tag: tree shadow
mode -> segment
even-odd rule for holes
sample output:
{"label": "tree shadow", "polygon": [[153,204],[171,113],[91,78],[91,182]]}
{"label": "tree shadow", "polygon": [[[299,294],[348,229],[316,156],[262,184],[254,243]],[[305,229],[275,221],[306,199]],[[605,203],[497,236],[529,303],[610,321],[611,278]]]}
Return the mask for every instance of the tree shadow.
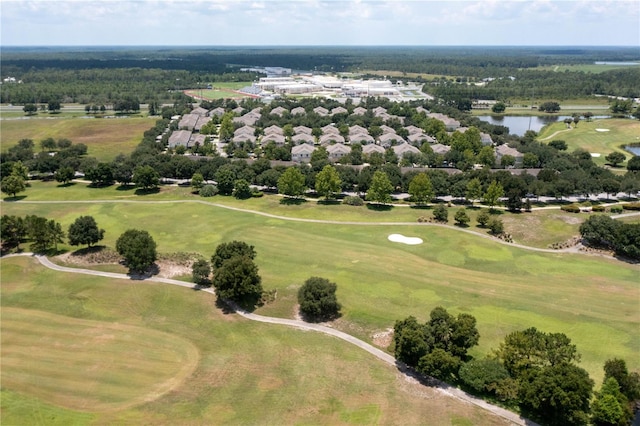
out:
{"label": "tree shadow", "polygon": [[367,203],[366,205],[369,210],[377,211],[381,212],[386,211],[390,211],[393,209],[393,205],[387,204],[371,203]]}
{"label": "tree shadow", "polygon": [[64,188],[74,186],[76,185],[76,182],[65,182],[67,183],[62,183],[57,185],[58,188]]}
{"label": "tree shadow", "polygon": [[313,316],[300,312],[300,315],[303,321],[310,323],[319,323],[333,321],[338,319],[342,317],[341,312],[337,312],[329,315]]}
{"label": "tree shadow", "polygon": [[284,197],[286,198],[284,198],[280,200],[280,204],[285,205],[299,205],[303,204],[307,202],[307,200],[300,198]]}
{"label": "tree shadow", "polygon": [[342,203],[340,200],[334,199],[325,199],[321,200],[318,200],[317,204],[322,205],[338,205]]}
{"label": "tree shadow", "polygon": [[144,271],[132,271],[131,268],[127,274],[131,280],[144,280],[158,274],[160,270],[158,265],[154,263],[150,266]]}
{"label": "tree shadow", "polygon": [[454,227],[455,226],[459,228],[463,228],[463,229],[471,227],[470,226],[470,225],[466,223],[454,223]]}
{"label": "tree shadow", "polygon": [[107,248],[106,246],[102,245],[95,245],[97,246],[84,247],[79,249],[72,252],[71,251],[71,256],[84,256],[86,255],[98,253]]}
{"label": "tree shadow", "polygon": [[135,189],[136,188],[134,185],[126,184],[122,184],[117,187],[116,188],[117,191],[130,191]]}
{"label": "tree shadow", "polygon": [[156,187],[152,188],[139,188],[135,190],[135,195],[141,196],[148,195],[156,194],[160,192],[160,188],[159,187]]}
{"label": "tree shadow", "polygon": [[3,200],[6,202],[17,202],[22,200],[26,198],[28,196],[24,195],[19,195],[21,196],[15,195],[17,196],[9,197],[5,197]]}
{"label": "tree shadow", "polygon": [[411,205],[410,208],[416,210],[430,210],[433,208],[427,204],[413,204],[415,205]]}

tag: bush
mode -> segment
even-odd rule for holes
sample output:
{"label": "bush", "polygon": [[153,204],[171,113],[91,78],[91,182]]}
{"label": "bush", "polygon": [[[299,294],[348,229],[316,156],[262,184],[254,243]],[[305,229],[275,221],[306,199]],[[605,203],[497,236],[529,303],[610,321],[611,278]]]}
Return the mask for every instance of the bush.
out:
{"label": "bush", "polygon": [[348,205],[355,206],[362,206],[364,205],[364,201],[361,197],[355,196],[348,196],[344,198],[343,203]]}
{"label": "bush", "polygon": [[320,321],[334,318],[338,316],[341,306],[337,301],[336,294],[337,285],[324,278],[316,277],[311,277],[305,281],[298,293],[298,301],[300,305],[300,310],[306,319],[313,321]]}
{"label": "bush", "polygon": [[569,204],[567,205],[563,205],[561,208],[562,211],[573,213],[579,213],[580,211],[580,207],[576,204]]}
{"label": "bush", "polygon": [[192,277],[194,282],[199,285],[210,285],[209,277],[211,272],[211,268],[208,262],[204,259],[196,260],[192,266]]}
{"label": "bush", "polygon": [[462,365],[459,371],[459,377],[466,385],[478,392],[488,392],[495,389],[502,380],[506,379],[510,376],[507,371],[497,359],[480,359],[478,360],[472,360]]}
{"label": "bush", "polygon": [[262,191],[254,190],[253,192],[252,190],[251,196],[254,198],[259,198],[264,196],[264,193]]}
{"label": "bush", "polygon": [[605,206],[601,205],[596,205],[592,207],[593,212],[605,212]]}
{"label": "bush", "polygon": [[634,202],[632,203],[628,203],[622,204],[622,208],[626,210],[640,210],[640,202]]}
{"label": "bush", "polygon": [[206,185],[205,185],[200,189],[199,193],[201,197],[210,197],[214,196],[219,192],[217,186],[209,184]]}
{"label": "bush", "polygon": [[623,212],[624,206],[616,205],[612,205],[610,209],[611,213],[613,213],[618,214]]}
{"label": "bush", "polygon": [[470,220],[470,219],[464,208],[460,208],[460,209],[456,211],[454,219],[455,219],[457,225],[462,226],[467,226],[467,225]]}

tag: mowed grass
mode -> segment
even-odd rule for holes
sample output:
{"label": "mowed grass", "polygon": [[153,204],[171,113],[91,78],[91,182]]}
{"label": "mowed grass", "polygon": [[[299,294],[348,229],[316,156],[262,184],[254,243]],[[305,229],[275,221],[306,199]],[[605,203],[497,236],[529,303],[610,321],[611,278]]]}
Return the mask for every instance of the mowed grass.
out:
{"label": "mowed grass", "polygon": [[119,153],[130,154],[141,141],[143,133],[154,125],[157,118],[137,117],[127,118],[65,118],[53,119],[39,118],[8,120],[1,120],[0,142],[3,152],[15,145],[22,139],[32,139],[35,145],[34,150],[39,153],[40,148],[39,143],[44,139],[51,137],[55,139],[66,138],[73,142],[86,144],[88,148],[88,155],[95,157],[100,161],[112,161]]}
{"label": "mowed grass", "polygon": [[53,403],[82,411],[111,411],[151,400],[171,390],[192,373],[198,363],[199,355],[195,346],[180,337],[146,328],[108,322],[79,319],[35,310],[4,307],[2,314],[2,379],[3,387],[18,389]]}
{"label": "mowed grass", "polygon": [[[196,368],[185,380],[177,381],[170,392],[156,395],[145,402],[113,410],[99,411],[90,406],[83,410],[74,409],[63,396],[36,394],[29,386],[39,368],[47,367],[33,361],[31,369],[14,382],[3,381],[0,420],[4,424],[28,425],[45,424],[152,424],[157,425],[192,424],[455,424],[503,425],[508,423],[482,410],[443,396],[438,392],[403,379],[394,368],[377,360],[367,353],[343,341],[316,333],[248,321],[232,314],[226,314],[215,306],[215,296],[174,286],[136,281],[109,279],[50,271],[31,258],[9,258],[1,260],[3,283],[1,289],[3,316],[8,312],[56,319],[50,324],[39,324],[24,330],[37,351],[39,343],[32,335],[40,335],[44,347],[48,334],[67,335],[67,325],[90,324],[89,328],[79,327],[86,332],[94,326],[136,329],[145,335],[157,334],[196,347],[200,356]],[[138,359],[139,348],[132,334],[128,351],[116,352],[111,370],[95,388],[86,390],[85,397],[110,402],[99,386],[111,386],[114,374],[131,388],[123,398],[138,389],[140,377],[124,373],[127,361],[157,363],[154,352]],[[84,355],[77,350],[69,350],[59,372],[38,379],[42,387],[53,386],[58,376],[78,377],[77,385],[82,386],[83,379],[72,368],[80,366]],[[80,337],[70,335],[59,341],[63,345],[78,344]],[[3,339],[9,326],[3,317],[2,326]],[[13,369],[3,364],[3,374],[11,374]],[[3,351],[13,349],[11,342],[3,343]]]}
{"label": "mowed grass", "polygon": [[[589,122],[581,120],[575,128],[568,129],[564,123],[554,123],[543,128],[538,136],[538,140],[547,143],[553,140],[563,140],[567,143],[569,152],[579,148],[589,151],[593,154],[601,154],[593,159],[596,164],[603,166],[606,162],[605,157],[612,152],[617,151],[626,155],[627,159],[631,158],[632,154],[622,149],[622,146],[640,142],[640,121],[627,119],[602,119]],[[595,129],[608,129],[604,132]]]}
{"label": "mowed grass", "polygon": [[[3,214],[38,214],[56,218],[66,228],[77,216],[91,214],[106,231],[104,244],[113,247],[118,236],[128,228],[147,229],[157,242],[160,252],[198,252],[209,258],[219,243],[236,239],[255,245],[258,254],[257,261],[265,288],[279,291],[276,302],[258,310],[267,315],[290,317],[294,314],[297,288],[310,276],[326,277],[338,284],[338,296],[345,314],[336,326],[369,341],[373,333],[392,327],[395,321],[411,314],[424,321],[433,307],[442,305],[454,313],[468,312],[476,316],[481,336],[480,345],[473,353],[481,357],[496,348],[508,332],[533,326],[548,332],[564,332],[571,338],[583,356],[583,365],[597,381],[602,377],[602,364],[610,357],[624,358],[632,369],[640,368],[639,356],[640,292],[638,281],[640,268],[619,261],[583,255],[532,252],[447,228],[415,225],[385,225],[323,224],[295,222],[195,203],[166,203],[160,204],[92,203],[76,204],[55,203],[49,204],[4,203]],[[409,246],[389,242],[387,236],[392,233],[421,237],[425,244]]]}

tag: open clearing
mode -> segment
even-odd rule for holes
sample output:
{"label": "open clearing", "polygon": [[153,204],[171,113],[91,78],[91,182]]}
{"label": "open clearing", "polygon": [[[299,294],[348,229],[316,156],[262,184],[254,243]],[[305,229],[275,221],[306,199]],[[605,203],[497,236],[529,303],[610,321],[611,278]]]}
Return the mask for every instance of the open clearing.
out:
{"label": "open clearing", "polygon": [[[507,425],[505,421],[471,405],[443,396],[437,391],[402,378],[396,370],[346,342],[316,333],[257,323],[224,313],[215,306],[215,296],[172,286],[142,282],[91,277],[48,270],[32,258],[9,258],[0,260],[3,274],[2,311],[46,312],[48,316],[65,319],[38,330],[58,334],[69,323],[80,321],[111,323],[115,326],[143,329],[149,334],[161,334],[180,342],[185,340],[198,349],[200,359],[193,373],[167,393],[152,401],[117,410],[80,412],[37,396],[26,387],[33,378],[29,372],[9,386],[3,379],[1,424],[155,424],[396,424],[400,418],[403,424]],[[140,376],[122,374],[122,380],[135,386]],[[107,399],[105,394],[88,390],[92,398]],[[69,363],[76,362],[77,352],[66,352]],[[39,384],[46,387],[55,377],[40,380]],[[112,382],[109,375],[101,383],[104,387]],[[6,323],[2,321],[3,339]]]}
{"label": "open clearing", "polygon": [[157,117],[131,117],[127,118],[51,118],[37,118],[6,120],[0,121],[1,131],[1,143],[3,152],[23,139],[32,139],[35,145],[34,152],[40,152],[39,141],[51,137],[55,139],[66,138],[75,143],[82,143],[88,145],[88,155],[96,157],[100,161],[112,161],[119,153],[130,154],[140,142],[143,133],[155,124]]}

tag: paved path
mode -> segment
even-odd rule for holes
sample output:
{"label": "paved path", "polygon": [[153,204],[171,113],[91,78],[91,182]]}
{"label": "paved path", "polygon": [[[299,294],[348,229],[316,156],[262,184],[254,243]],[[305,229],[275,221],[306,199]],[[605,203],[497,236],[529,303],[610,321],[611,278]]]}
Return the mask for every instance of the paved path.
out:
{"label": "paved path", "polygon": [[[247,319],[265,323],[289,326],[299,329],[319,332],[342,339],[366,351],[386,363],[397,368],[401,373],[410,378],[425,382],[424,378],[403,364],[399,362],[391,355],[355,337],[343,332],[321,324],[309,323],[297,320],[263,316],[248,312],[230,302],[226,303],[238,314]],[[53,270],[70,273],[76,273],[117,279],[149,281],[173,285],[193,289],[195,284],[182,281],[151,276],[133,276],[125,274],[99,271],[87,269],[64,267],[51,262],[46,256],[29,253],[21,253],[9,255],[4,257],[27,256],[33,256],[44,266]],[[444,394],[462,401],[473,404],[509,421],[515,425],[532,426],[537,426],[537,424],[514,413],[475,397],[461,390],[442,382],[430,378],[427,383]],[[203,292],[215,294],[213,288],[199,288]]]}

